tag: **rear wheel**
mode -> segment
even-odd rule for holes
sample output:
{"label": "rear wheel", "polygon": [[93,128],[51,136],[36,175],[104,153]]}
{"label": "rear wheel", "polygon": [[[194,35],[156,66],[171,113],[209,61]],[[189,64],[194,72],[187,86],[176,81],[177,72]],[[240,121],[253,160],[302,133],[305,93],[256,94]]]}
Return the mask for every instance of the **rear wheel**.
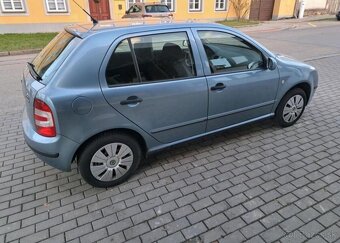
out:
{"label": "rear wheel", "polygon": [[142,157],[142,154],[140,146],[134,138],[128,135],[122,134],[113,134],[109,133],[99,137],[94,140],[85,147],[79,157],[79,163],[78,163],[80,172],[85,181],[96,187],[109,187],[117,185],[128,179],[139,165]]}
{"label": "rear wheel", "polygon": [[287,127],[293,125],[301,116],[305,108],[307,101],[306,94],[302,89],[298,88],[295,88],[291,90],[283,97],[278,106],[275,117],[279,125],[283,127]]}

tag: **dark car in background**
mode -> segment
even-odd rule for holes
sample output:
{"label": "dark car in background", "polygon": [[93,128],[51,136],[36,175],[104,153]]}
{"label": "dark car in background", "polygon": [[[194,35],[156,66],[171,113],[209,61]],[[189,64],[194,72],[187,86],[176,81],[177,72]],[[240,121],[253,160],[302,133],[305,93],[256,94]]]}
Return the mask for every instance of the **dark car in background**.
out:
{"label": "dark car in background", "polygon": [[340,21],[340,10],[336,15],[337,20]]}
{"label": "dark car in background", "polygon": [[161,18],[171,18],[174,16],[173,15],[170,11],[167,5],[158,3],[137,3],[133,5],[125,12],[126,14],[121,18],[144,18],[148,17]]}

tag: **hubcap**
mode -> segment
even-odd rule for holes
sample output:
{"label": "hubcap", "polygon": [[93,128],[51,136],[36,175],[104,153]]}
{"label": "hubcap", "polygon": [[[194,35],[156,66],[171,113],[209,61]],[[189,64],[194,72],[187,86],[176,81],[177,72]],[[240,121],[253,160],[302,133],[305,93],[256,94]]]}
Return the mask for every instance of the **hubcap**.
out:
{"label": "hubcap", "polygon": [[302,112],[304,105],[304,100],[302,96],[300,95],[295,95],[288,100],[284,107],[282,116],[284,121],[288,123],[290,123],[294,121],[299,117]]}
{"label": "hubcap", "polygon": [[90,163],[90,170],[92,174],[97,180],[104,181],[112,181],[117,179],[124,175],[130,168],[133,162],[133,153],[130,147],[125,144],[121,143],[110,143],[100,148],[93,156]]}

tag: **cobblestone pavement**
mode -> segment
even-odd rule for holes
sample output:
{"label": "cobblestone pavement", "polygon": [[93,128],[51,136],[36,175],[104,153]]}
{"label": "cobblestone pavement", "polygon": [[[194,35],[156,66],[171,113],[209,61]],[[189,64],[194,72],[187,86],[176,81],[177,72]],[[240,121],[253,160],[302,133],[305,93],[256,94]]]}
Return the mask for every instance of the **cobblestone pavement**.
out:
{"label": "cobblestone pavement", "polygon": [[[107,190],[94,188],[83,182],[75,166],[70,173],[61,172],[41,162],[24,143],[20,123],[23,100],[18,82],[21,69],[29,56],[0,59],[0,98],[0,242],[126,242],[180,242],[190,239],[194,242],[239,242],[243,241],[256,242],[340,242],[340,81],[339,77],[340,55],[308,62],[319,69],[320,83],[313,101],[307,108],[301,120],[295,126],[283,129],[273,125],[272,121],[265,121],[212,136],[167,150],[151,158],[147,164],[143,165],[129,181],[121,185]],[[294,47],[285,49],[288,54],[294,54]]]}

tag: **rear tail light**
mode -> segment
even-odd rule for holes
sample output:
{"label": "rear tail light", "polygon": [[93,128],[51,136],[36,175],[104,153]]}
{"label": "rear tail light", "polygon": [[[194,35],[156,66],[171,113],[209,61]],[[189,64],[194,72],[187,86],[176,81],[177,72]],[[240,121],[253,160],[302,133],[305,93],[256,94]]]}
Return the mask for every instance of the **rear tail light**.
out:
{"label": "rear tail light", "polygon": [[38,99],[34,99],[34,119],[37,133],[43,136],[48,137],[54,137],[56,136],[56,132],[54,120],[52,112],[49,106],[44,102]]}

